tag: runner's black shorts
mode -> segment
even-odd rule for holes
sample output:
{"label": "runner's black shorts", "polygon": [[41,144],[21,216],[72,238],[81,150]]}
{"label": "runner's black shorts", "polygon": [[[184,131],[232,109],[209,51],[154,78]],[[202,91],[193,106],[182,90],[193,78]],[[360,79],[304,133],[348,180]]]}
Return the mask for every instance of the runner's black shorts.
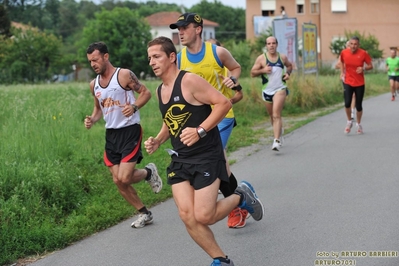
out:
{"label": "runner's black shorts", "polygon": [[142,137],[142,129],[140,124],[135,124],[130,126],[118,129],[106,129],[105,140],[104,162],[107,167],[119,164],[123,162],[135,162],[140,163],[143,158],[141,147]]}
{"label": "runner's black shorts", "polygon": [[388,76],[388,80],[393,80],[397,82],[399,82],[399,76]]}
{"label": "runner's black shorts", "polygon": [[210,185],[218,178],[222,181],[229,182],[229,179],[226,168],[226,164],[224,160],[215,161],[215,162],[200,164],[194,164],[178,162],[172,161],[167,168],[167,180],[169,185],[172,185],[189,180],[191,186],[196,190],[206,187]]}

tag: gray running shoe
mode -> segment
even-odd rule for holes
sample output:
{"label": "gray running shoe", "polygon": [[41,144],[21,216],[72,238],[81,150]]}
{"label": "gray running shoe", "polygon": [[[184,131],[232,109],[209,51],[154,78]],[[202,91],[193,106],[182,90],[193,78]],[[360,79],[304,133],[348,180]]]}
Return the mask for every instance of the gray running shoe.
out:
{"label": "gray running shoe", "polygon": [[153,221],[153,217],[151,212],[147,213],[149,214],[145,214],[143,213],[139,214],[139,215],[138,219],[134,221],[131,225],[131,227],[136,228],[140,228],[144,227],[144,226],[152,223]]}
{"label": "gray running shoe", "polygon": [[218,259],[214,259],[214,260],[210,266],[234,266],[234,264],[232,260],[230,259],[229,258],[229,263],[223,262],[222,262]]}
{"label": "gray running shoe", "polygon": [[150,169],[152,173],[149,180],[146,180],[150,185],[154,193],[159,193],[161,190],[163,185],[162,180],[158,174],[157,168],[155,164],[154,163],[150,163],[146,165],[146,168]]}
{"label": "gray running shoe", "polygon": [[236,191],[243,195],[243,199],[241,205],[237,206],[240,208],[245,209],[251,214],[253,218],[257,221],[261,220],[264,214],[264,208],[262,203],[257,196],[251,184],[246,181],[242,181],[236,189]]}

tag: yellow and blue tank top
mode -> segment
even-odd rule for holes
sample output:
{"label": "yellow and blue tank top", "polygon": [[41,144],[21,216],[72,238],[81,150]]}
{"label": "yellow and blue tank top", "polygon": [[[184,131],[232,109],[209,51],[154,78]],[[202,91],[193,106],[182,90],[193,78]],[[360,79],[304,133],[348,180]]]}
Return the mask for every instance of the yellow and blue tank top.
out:
{"label": "yellow and blue tank top", "polygon": [[[191,72],[196,74],[200,76],[209,82],[212,86],[218,90],[225,96],[229,99],[231,99],[233,95],[233,90],[222,84],[222,80],[218,75],[227,76],[227,69],[223,65],[218,57],[216,53],[216,45],[208,42],[204,42],[202,48],[200,52],[196,54],[192,54],[188,52],[185,46],[178,55],[178,60],[177,60],[179,69]],[[234,118],[234,113],[232,107],[225,117],[228,118]]]}

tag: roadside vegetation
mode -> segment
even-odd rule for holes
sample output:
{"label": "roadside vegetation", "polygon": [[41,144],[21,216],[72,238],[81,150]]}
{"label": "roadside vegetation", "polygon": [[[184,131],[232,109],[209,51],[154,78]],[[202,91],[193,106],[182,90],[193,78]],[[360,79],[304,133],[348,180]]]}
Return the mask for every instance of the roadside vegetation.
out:
{"label": "roadside vegetation", "polygon": [[[0,95],[3,105],[0,112],[1,125],[0,130],[0,224],[1,228],[0,249],[0,265],[8,265],[20,258],[40,255],[66,246],[89,235],[109,227],[135,214],[135,210],[123,200],[113,183],[107,168],[103,165],[104,125],[102,121],[89,130],[84,129],[83,122],[85,116],[91,114],[93,101],[87,83],[63,83],[58,84],[23,85],[0,86]],[[310,75],[305,77],[293,75],[288,83],[290,89],[283,115],[285,117],[304,117],[314,110],[343,103],[343,92],[338,73],[316,77]],[[257,126],[268,124],[268,118],[261,98],[260,79],[242,78],[244,99],[234,106],[238,124],[234,130],[229,145],[229,152],[257,142],[265,133],[266,128]],[[150,156],[144,151],[144,159],[139,166],[143,166],[152,161],[157,165],[165,184],[164,189],[158,194],[153,194],[148,184],[142,182],[135,187],[146,206],[153,206],[171,197],[170,186],[166,185],[165,172],[170,159],[164,148],[171,147],[169,143],[163,145],[156,153]],[[154,91],[160,81],[145,81],[146,86],[153,92],[152,100],[140,111],[144,132],[144,140],[158,132],[162,122]],[[388,84],[384,73],[366,74],[366,97],[388,92]]]}

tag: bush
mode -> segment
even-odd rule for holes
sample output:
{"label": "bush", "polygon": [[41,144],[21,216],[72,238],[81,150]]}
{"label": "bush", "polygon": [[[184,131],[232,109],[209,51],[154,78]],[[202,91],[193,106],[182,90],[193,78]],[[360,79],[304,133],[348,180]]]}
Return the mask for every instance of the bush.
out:
{"label": "bush", "polygon": [[331,42],[330,47],[332,53],[337,56],[337,59],[344,48],[345,50],[346,42],[349,40],[354,36],[358,37],[359,38],[360,48],[366,50],[370,55],[372,59],[382,58],[383,54],[383,50],[379,50],[379,42],[377,38],[373,35],[369,34],[366,37],[365,33],[362,34],[358,31],[346,31],[345,29],[344,37],[337,40],[333,42]]}

